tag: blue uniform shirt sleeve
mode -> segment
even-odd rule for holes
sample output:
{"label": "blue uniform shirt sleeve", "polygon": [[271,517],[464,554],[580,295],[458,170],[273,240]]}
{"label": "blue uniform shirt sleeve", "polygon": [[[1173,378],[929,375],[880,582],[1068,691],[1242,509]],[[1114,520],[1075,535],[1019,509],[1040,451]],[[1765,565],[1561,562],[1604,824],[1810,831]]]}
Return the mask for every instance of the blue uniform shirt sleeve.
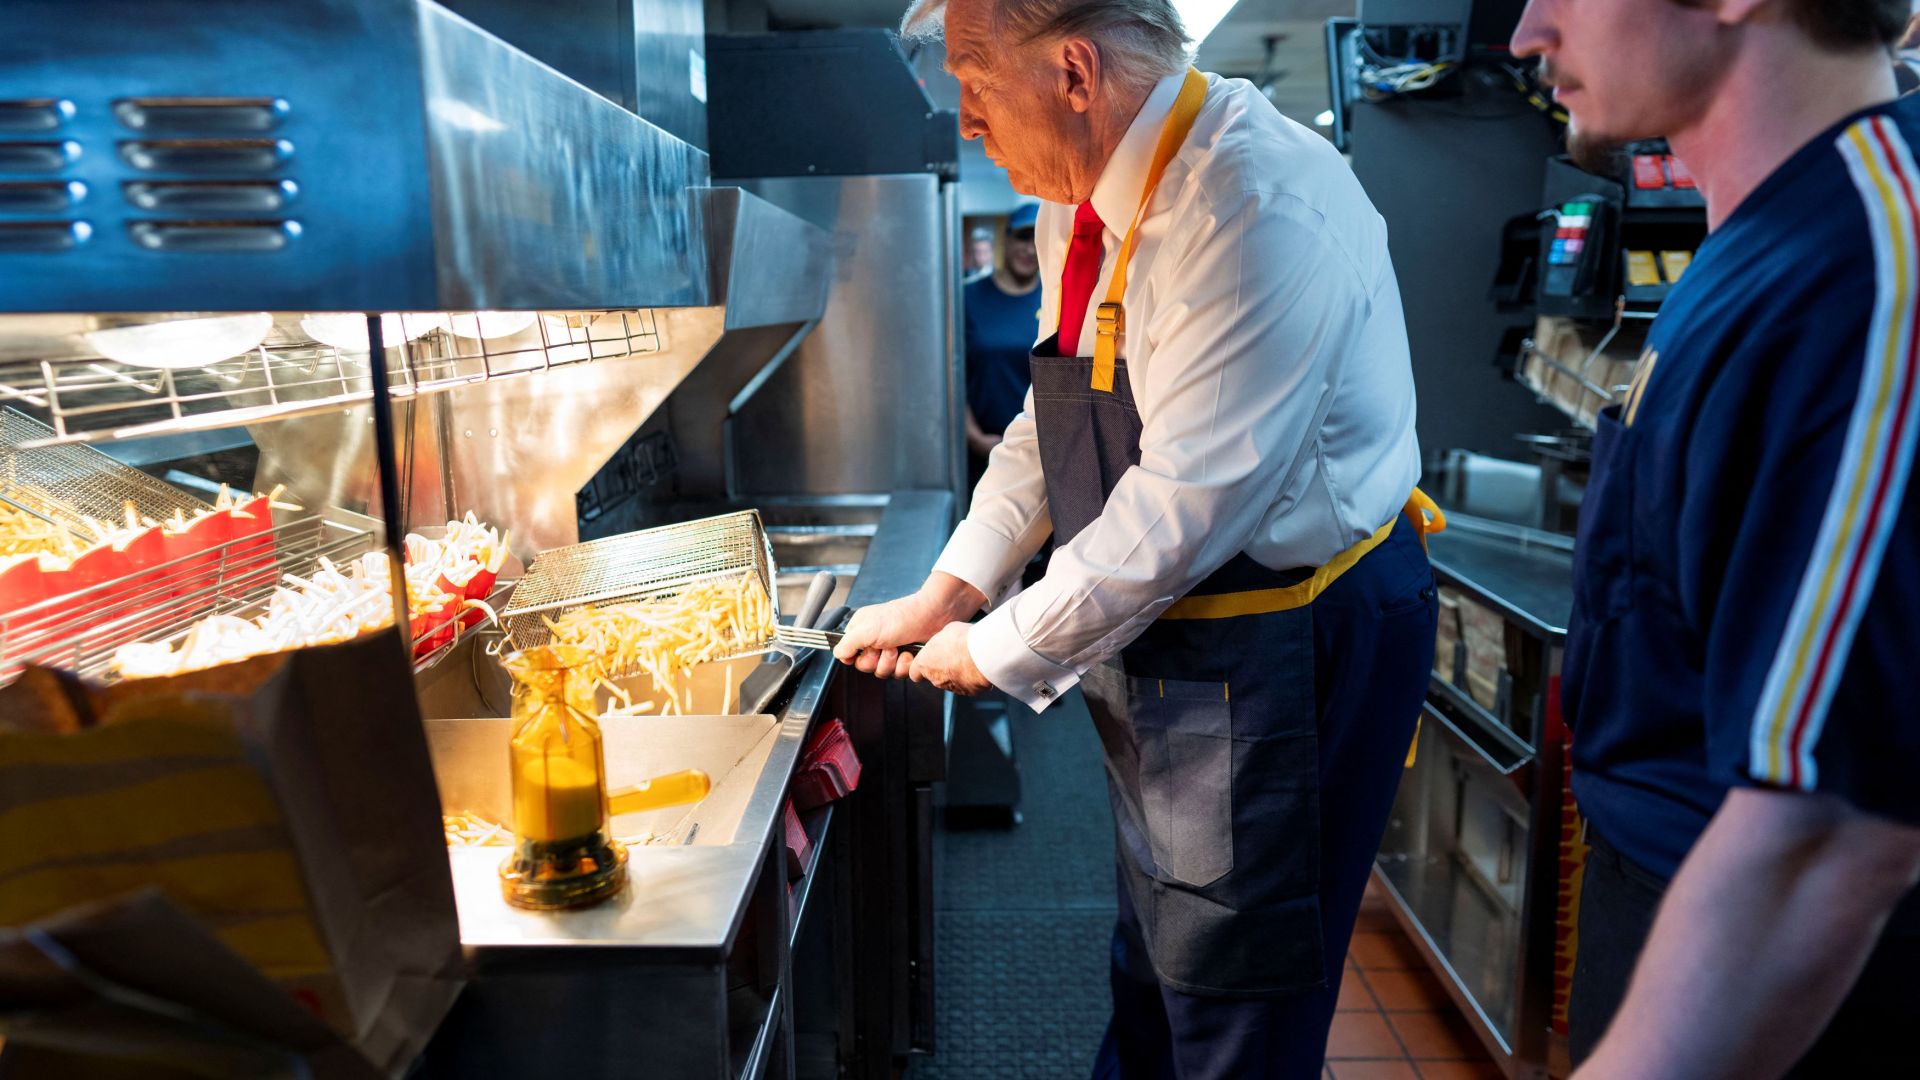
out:
{"label": "blue uniform shirt sleeve", "polygon": [[1719,783],[1832,793],[1865,811],[1920,824],[1920,707],[1909,684],[1920,663],[1920,501],[1911,490],[1916,425],[1920,423],[1920,362],[1915,356],[1910,323],[1863,310],[1853,324],[1809,316],[1797,327],[1753,334],[1755,347],[1779,350],[1763,383],[1709,394],[1687,458],[1687,498],[1678,527],[1723,539],[1697,547],[1699,562],[1683,569],[1682,582],[1693,582],[1693,618],[1706,621],[1704,665],[1708,768]]}

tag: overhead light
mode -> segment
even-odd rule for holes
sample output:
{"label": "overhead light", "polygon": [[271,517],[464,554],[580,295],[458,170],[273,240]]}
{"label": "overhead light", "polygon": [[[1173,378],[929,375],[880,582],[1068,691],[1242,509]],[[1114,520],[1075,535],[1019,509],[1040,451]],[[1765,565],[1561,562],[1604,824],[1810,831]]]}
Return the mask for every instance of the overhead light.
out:
{"label": "overhead light", "polygon": [[478,335],[483,339],[494,340],[513,336],[531,327],[537,319],[537,313],[529,311],[481,311],[476,313]]}
{"label": "overhead light", "polygon": [[273,326],[273,317],[266,312],[212,317],[180,319],[92,331],[86,334],[87,341],[106,359],[139,367],[177,369],[203,367],[223,361],[259,347]]}
{"label": "overhead light", "polygon": [[[317,341],[343,351],[365,353],[370,347],[366,315],[351,313],[308,314],[300,320],[301,330]],[[390,313],[381,315],[383,345],[392,347],[414,340],[436,329],[446,329],[449,325],[446,315],[439,313]]]}
{"label": "overhead light", "polygon": [[1196,47],[1210,34],[1235,5],[1236,0],[1175,0],[1175,6],[1184,27]]}
{"label": "overhead light", "polygon": [[1314,122],[1317,126],[1324,127],[1332,127],[1335,120],[1335,115],[1331,108],[1320,112],[1314,118]]}

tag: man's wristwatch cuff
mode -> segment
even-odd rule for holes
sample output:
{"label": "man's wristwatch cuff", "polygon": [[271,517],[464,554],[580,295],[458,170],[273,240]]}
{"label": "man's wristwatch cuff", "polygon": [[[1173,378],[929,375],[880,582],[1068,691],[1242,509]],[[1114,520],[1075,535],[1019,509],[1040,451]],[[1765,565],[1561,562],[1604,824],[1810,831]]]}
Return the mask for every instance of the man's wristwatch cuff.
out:
{"label": "man's wristwatch cuff", "polygon": [[975,665],[993,686],[1038,712],[1043,711],[1080,682],[1080,672],[1055,663],[1031,649],[1014,625],[1011,607],[1001,607],[973,626],[968,636],[968,646]]}

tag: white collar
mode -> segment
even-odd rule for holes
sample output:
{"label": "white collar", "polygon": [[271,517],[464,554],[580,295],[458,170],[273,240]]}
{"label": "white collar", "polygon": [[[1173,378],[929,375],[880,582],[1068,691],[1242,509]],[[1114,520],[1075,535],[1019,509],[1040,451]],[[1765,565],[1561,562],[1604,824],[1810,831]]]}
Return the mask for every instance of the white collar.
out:
{"label": "white collar", "polygon": [[1145,100],[1124,136],[1111,153],[1089,198],[1107,230],[1123,236],[1138,208],[1164,121],[1169,116],[1188,71],[1184,67],[1180,72],[1166,76],[1158,82]]}

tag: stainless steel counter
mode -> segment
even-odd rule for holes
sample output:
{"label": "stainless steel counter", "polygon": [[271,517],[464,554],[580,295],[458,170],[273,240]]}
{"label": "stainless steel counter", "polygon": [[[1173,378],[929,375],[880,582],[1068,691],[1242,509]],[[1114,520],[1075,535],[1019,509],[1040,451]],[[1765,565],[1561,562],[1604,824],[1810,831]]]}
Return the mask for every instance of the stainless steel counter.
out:
{"label": "stainless steel counter", "polygon": [[1413,761],[1403,777],[1375,870],[1404,926],[1504,1072],[1515,1080],[1545,1078],[1556,1047],[1554,978],[1564,934],[1557,914],[1567,900],[1561,868],[1576,852],[1564,847],[1571,835],[1565,793],[1565,733],[1558,716],[1557,689],[1561,652],[1572,607],[1572,541],[1564,537],[1455,514],[1446,531],[1430,539],[1430,556],[1438,582],[1465,601],[1496,613],[1503,624],[1491,637],[1499,668],[1499,693],[1492,709],[1452,681],[1460,675],[1434,671]]}
{"label": "stainless steel counter", "polygon": [[[501,898],[497,870],[504,848],[451,851],[462,937],[473,981],[423,1061],[421,1077],[548,1073],[557,1061],[584,1076],[758,1077],[792,1075],[795,1000],[808,994],[835,997],[843,1060],[872,1047],[865,1060],[884,1070],[916,956],[931,953],[931,922],[908,917],[930,895],[926,843],[907,840],[931,810],[926,768],[938,764],[937,748],[908,753],[907,736],[941,741],[944,694],[853,675],[818,653],[774,716],[611,717],[603,724],[609,781],[617,785],[692,766],[714,776],[714,790],[694,808],[614,818],[615,835],[655,834],[657,841],[630,846],[626,892],[595,909],[545,913],[512,909]],[[851,598],[863,604],[911,591],[926,575],[951,525],[952,498],[944,492],[900,494],[822,506],[815,521],[793,505],[779,513],[788,550],[858,560]],[[788,787],[813,721],[828,716],[843,718],[854,733],[865,771],[856,797],[802,819],[816,849],[791,888],[781,821]],[[504,719],[427,721],[444,807],[507,818]],[[430,717],[472,716],[476,699],[496,709],[506,700],[484,656],[452,657],[422,679],[421,702]],[[834,914],[810,923],[831,937],[834,971],[795,971],[796,945],[809,905]],[[721,669],[696,675],[696,703],[713,710]]]}
{"label": "stainless steel counter", "polygon": [[[539,949],[664,950],[679,955],[722,955],[732,942],[812,716],[802,702],[782,716],[697,716],[608,718],[602,723],[609,784],[616,787],[684,768],[701,768],[715,779],[713,791],[697,805],[619,816],[610,823],[615,836],[655,835],[655,841],[628,847],[628,889],[608,902],[579,911],[537,912],[511,907],[502,899],[498,869],[506,851],[498,847],[454,849],[450,851],[463,945],[479,969],[504,950],[524,957]],[[432,720],[427,725],[444,805],[504,821],[510,796],[504,768],[510,720]],[[818,664],[805,677],[819,685],[831,673]]]}
{"label": "stainless steel counter", "polygon": [[1429,539],[1429,554],[1438,574],[1497,606],[1501,611],[1550,637],[1564,638],[1572,607],[1572,539],[1563,536],[1454,515],[1447,530]]}

